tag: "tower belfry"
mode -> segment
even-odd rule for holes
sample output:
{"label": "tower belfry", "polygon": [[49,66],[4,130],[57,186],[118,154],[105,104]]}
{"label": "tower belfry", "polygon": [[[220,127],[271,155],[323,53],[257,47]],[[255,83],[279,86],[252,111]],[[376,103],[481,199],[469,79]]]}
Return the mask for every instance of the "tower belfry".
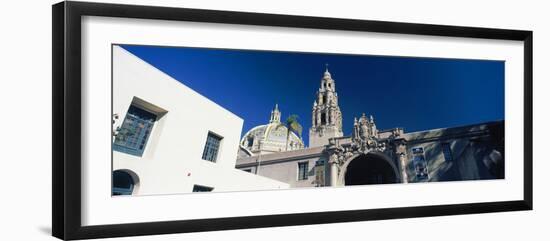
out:
{"label": "tower belfry", "polygon": [[313,104],[312,113],[312,125],[309,132],[309,146],[314,147],[326,145],[329,143],[328,139],[335,137],[343,137],[342,126],[342,115],[338,103],[338,96],[335,89],[335,82],[332,78],[328,69],[328,65],[327,63],[325,71],[321,80],[320,86],[316,94],[315,100]]}

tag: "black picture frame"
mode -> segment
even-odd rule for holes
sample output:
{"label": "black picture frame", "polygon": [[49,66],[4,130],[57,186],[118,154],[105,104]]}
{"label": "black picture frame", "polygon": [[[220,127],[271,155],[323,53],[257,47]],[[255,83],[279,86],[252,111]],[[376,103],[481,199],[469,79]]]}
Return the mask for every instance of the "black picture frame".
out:
{"label": "black picture frame", "polygon": [[[532,167],[532,67],[533,35],[532,31],[498,29],[391,22],[253,13],[128,5],[81,2],[61,2],[52,6],[53,23],[52,46],[53,111],[52,164],[52,230],[53,236],[64,240],[176,233],[313,224],[436,216],[510,211],[533,210]],[[323,212],[206,219],[90,226],[81,226],[81,141],[83,137],[81,131],[81,20],[82,16],[96,16],[184,21],[307,28],[437,36],[444,36],[523,41],[524,46],[524,185],[523,199],[498,202],[470,203],[451,205],[443,205]]]}

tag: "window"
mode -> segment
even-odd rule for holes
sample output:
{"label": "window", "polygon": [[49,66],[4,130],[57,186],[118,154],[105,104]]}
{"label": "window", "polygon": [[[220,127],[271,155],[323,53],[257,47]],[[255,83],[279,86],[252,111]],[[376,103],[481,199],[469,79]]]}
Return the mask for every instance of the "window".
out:
{"label": "window", "polygon": [[412,149],[412,153],[415,154],[423,154],[424,152],[423,148],[421,147],[413,147]]}
{"label": "window", "polygon": [[204,186],[198,185],[194,185],[193,188],[193,192],[210,192],[215,188]]}
{"label": "window", "polygon": [[202,159],[207,161],[216,162],[216,160],[221,141],[224,138],[211,132],[208,133],[208,134],[206,143],[203,152]]}
{"label": "window", "polygon": [[112,176],[113,180],[111,181],[113,182],[112,193],[113,196],[122,195],[132,195],[135,184],[134,180],[130,174],[128,172],[120,170],[115,170],[117,171],[113,171]]}
{"label": "window", "polygon": [[427,167],[425,162],[420,162],[416,164],[415,165],[415,170],[416,176],[418,180],[424,180],[428,178],[428,172]]}
{"label": "window", "polygon": [[307,180],[308,178],[308,162],[302,162],[298,163],[298,180]]}
{"label": "window", "polygon": [[419,155],[417,155],[413,157],[413,164],[415,171],[416,177],[418,181],[427,180],[429,177],[427,162],[423,154]]}
{"label": "window", "polygon": [[447,161],[451,161],[453,160],[451,148],[450,143],[442,143],[442,151],[446,162]]}
{"label": "window", "polygon": [[321,125],[325,125],[326,123],[326,113],[322,113],[321,116]]}
{"label": "window", "polygon": [[324,165],[316,165],[315,168],[315,180],[316,186],[325,186],[325,169]]}
{"label": "window", "polygon": [[121,126],[116,135],[113,146],[113,150],[137,156],[142,156],[153,127],[154,123],[157,119],[156,115],[138,107],[133,105],[131,105]]}

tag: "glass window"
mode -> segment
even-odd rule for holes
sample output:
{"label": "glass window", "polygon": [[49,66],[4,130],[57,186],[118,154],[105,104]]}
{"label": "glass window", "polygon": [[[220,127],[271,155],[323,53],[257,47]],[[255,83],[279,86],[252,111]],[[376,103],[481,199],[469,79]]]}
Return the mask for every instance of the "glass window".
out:
{"label": "glass window", "polygon": [[113,150],[138,156],[142,156],[155,121],[156,121],[157,117],[156,115],[133,105],[131,105],[121,126],[117,133],[114,141]]}
{"label": "glass window", "polygon": [[193,188],[193,192],[210,192],[215,188],[204,186],[198,185],[194,185]]}
{"label": "glass window", "polygon": [[428,171],[427,162],[423,154],[419,155],[417,155],[413,156],[413,163],[416,175],[417,180],[419,181],[423,180],[427,180],[429,177]]}
{"label": "glass window", "polygon": [[412,153],[415,154],[423,154],[424,152],[423,148],[421,147],[413,147],[412,149]]}
{"label": "glass window", "polygon": [[202,159],[207,161],[216,162],[216,160],[222,137],[215,134],[211,132],[208,133],[208,134],[206,143],[203,152]]}
{"label": "glass window", "polygon": [[133,191],[135,183],[132,177],[129,173],[119,170],[117,170],[113,172],[113,181],[112,194],[113,196],[120,195],[131,195]]}
{"label": "glass window", "polygon": [[298,163],[298,180],[307,180],[308,178],[308,162],[302,162]]}
{"label": "glass window", "polygon": [[415,164],[415,168],[416,176],[418,180],[424,180],[428,179],[428,170],[426,164],[428,163],[424,162],[419,162]]}
{"label": "glass window", "polygon": [[442,143],[442,151],[444,155],[445,161],[451,161],[453,160],[451,146],[449,143]]}

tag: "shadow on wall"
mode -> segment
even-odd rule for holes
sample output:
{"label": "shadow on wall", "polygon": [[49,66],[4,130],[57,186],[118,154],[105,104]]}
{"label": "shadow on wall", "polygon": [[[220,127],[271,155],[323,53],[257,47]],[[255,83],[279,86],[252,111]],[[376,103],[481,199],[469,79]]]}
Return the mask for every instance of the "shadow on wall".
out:
{"label": "shadow on wall", "polygon": [[[486,128],[480,130],[480,125],[461,128],[452,128],[423,132],[416,134],[409,148],[419,145],[424,146],[424,154],[428,163],[428,169],[430,173],[430,177],[429,181],[451,181],[474,180],[503,179],[505,171],[504,152],[504,121],[486,123]],[[444,159],[442,143],[449,143],[451,148],[452,156],[452,160],[450,161]],[[414,163],[410,160],[406,166],[410,178],[413,182],[416,181]]]}
{"label": "shadow on wall", "polygon": [[42,227],[38,227],[38,230],[42,233],[49,236],[52,235],[52,228],[48,226],[40,226]]}

